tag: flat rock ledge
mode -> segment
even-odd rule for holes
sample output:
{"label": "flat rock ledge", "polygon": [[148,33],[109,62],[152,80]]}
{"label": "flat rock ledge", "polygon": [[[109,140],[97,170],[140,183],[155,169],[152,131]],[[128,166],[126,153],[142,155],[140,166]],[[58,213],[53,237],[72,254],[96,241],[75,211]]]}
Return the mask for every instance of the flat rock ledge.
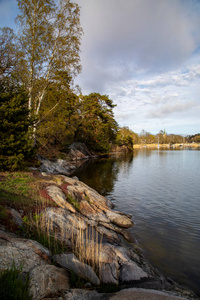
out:
{"label": "flat rock ledge", "polygon": [[94,291],[90,291],[75,289],[66,293],[63,299],[68,300],[92,300],[94,299],[99,300],[104,299],[104,300],[108,299],[113,300],[183,300],[187,298],[185,298],[179,297],[165,291],[148,290],[144,289],[135,288],[131,288],[129,289],[121,290],[121,291],[114,294],[113,295],[109,294],[101,294]]}
{"label": "flat rock ledge", "polygon": [[[53,176],[46,189],[45,194],[55,202],[58,207],[49,207],[43,210],[40,215],[40,221],[46,231],[68,247],[68,251],[53,256],[49,250],[36,241],[19,237],[6,231],[7,230],[0,225],[0,271],[11,268],[13,264],[22,269],[22,276],[29,276],[30,282],[30,291],[34,300],[45,299],[72,299],[77,300],[109,299],[113,300],[122,299],[153,299],[157,300],[168,299],[199,299],[193,293],[179,286],[174,282],[166,278],[162,275],[146,261],[134,239],[128,230],[133,224],[132,217],[127,214],[113,210],[113,206],[110,201],[76,178],[72,178],[61,175]],[[84,289],[70,289],[70,277],[72,273],[83,279],[87,286],[90,286],[90,290]],[[97,291],[103,286],[123,288],[118,293],[101,293]],[[13,221],[21,226],[20,214],[12,210]]]}

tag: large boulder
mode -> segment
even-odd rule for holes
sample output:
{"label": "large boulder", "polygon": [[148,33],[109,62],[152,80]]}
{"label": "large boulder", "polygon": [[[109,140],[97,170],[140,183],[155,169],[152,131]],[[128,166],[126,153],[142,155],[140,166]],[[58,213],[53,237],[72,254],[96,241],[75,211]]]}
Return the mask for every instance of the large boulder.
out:
{"label": "large boulder", "polygon": [[5,270],[11,268],[15,263],[16,268],[22,268],[22,272],[29,272],[33,268],[37,266],[49,264],[51,257],[51,252],[46,248],[37,242],[32,240],[7,236],[4,232],[0,231],[0,270]]}
{"label": "large boulder", "polygon": [[121,266],[120,271],[120,281],[124,283],[126,283],[140,280],[148,277],[147,273],[143,271],[143,269],[136,264],[136,263],[132,261],[128,261]]}
{"label": "large boulder", "polygon": [[111,243],[118,243],[120,242],[120,238],[118,237],[117,233],[111,230],[110,230],[103,226],[97,226],[96,229],[97,232],[101,234],[101,235],[106,237]]}
{"label": "large boulder", "polygon": [[119,283],[118,270],[117,265],[114,261],[113,263],[105,264],[107,263],[102,264],[101,267],[100,278],[102,283],[105,284],[118,285]]}
{"label": "large boulder", "polygon": [[58,293],[63,292],[69,289],[70,288],[69,279],[69,275],[66,270],[57,267],[53,265],[41,265],[43,266],[38,266],[36,267],[32,270],[31,271],[29,275],[30,281],[30,292],[32,295],[34,300],[39,300],[45,297],[49,297],[56,296]]}
{"label": "large boulder", "polygon": [[101,282],[106,283],[118,284],[119,282],[123,284],[128,282],[139,281],[150,277],[150,274],[142,269],[138,263],[138,262],[132,260],[131,256],[128,250],[123,247],[106,244],[102,244],[100,248],[99,257],[99,262],[101,266]]}
{"label": "large boulder", "polygon": [[56,263],[70,271],[72,271],[79,276],[84,279],[90,282],[95,285],[99,285],[100,283],[100,281],[98,277],[92,268],[88,265],[78,260],[76,256],[74,254],[70,254],[62,253],[63,254],[54,255],[54,257],[53,257]]}
{"label": "large boulder", "polygon": [[131,243],[135,243],[136,242],[135,239],[131,233],[125,229],[123,229],[117,226],[112,223],[104,222],[99,221],[98,224],[99,226],[103,226],[123,236],[127,241]]}

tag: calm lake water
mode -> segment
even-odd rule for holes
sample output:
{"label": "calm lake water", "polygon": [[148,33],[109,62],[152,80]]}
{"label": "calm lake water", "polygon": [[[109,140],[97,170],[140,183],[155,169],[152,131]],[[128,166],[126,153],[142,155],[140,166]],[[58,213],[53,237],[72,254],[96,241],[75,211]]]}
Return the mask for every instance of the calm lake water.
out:
{"label": "calm lake water", "polygon": [[176,281],[190,288],[200,296],[200,151],[196,150],[149,150],[145,149],[135,151],[133,155],[124,157],[96,160],[85,163],[75,175],[79,177],[79,179],[95,189],[100,193],[108,197],[115,204],[115,209],[132,214],[135,226],[130,229],[143,249],[147,259],[162,272]]}

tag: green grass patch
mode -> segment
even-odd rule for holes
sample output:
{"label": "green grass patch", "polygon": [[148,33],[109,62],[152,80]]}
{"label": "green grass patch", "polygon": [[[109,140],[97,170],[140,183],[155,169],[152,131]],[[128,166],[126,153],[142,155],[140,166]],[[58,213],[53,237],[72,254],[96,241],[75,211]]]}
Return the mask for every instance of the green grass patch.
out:
{"label": "green grass patch", "polygon": [[69,195],[67,195],[67,199],[69,203],[73,205],[78,212],[80,209],[80,205],[76,199],[75,199]]}
{"label": "green grass patch", "polygon": [[0,189],[1,189],[7,192],[12,193],[14,192],[16,195],[20,195],[27,196],[29,195],[28,183],[29,183],[33,180],[30,176],[30,175],[26,173],[16,172],[14,173],[8,173],[6,177],[5,175],[5,181],[4,179],[1,183],[0,181]]}
{"label": "green grass patch", "polygon": [[18,209],[22,209],[26,208],[28,209],[33,206],[33,197],[35,194],[34,190],[31,189],[30,184],[34,180],[29,173],[18,172],[14,172],[12,173],[6,173],[5,172],[3,176],[1,176],[0,187],[0,204],[5,206],[12,207]]}
{"label": "green grass patch", "polygon": [[40,190],[43,186],[46,181],[36,177],[30,172],[6,172],[4,173],[0,173],[0,205],[7,207],[11,207],[17,210],[25,210],[25,212],[29,212],[34,211],[39,207],[43,208],[47,206],[55,206],[54,202],[46,199],[40,195]]}
{"label": "green grass patch", "polygon": [[3,300],[31,300],[32,298],[29,293],[29,280],[27,275],[27,277],[22,279],[22,275],[21,270],[16,268],[14,263],[12,267],[13,268],[3,271],[0,276],[0,299]]}

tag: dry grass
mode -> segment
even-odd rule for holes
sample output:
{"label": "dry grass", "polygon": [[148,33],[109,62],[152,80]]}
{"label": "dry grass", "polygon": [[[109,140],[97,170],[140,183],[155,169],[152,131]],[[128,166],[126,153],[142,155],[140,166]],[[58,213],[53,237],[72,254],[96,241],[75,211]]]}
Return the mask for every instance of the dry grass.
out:
{"label": "dry grass", "polygon": [[102,248],[102,242],[103,236],[100,237],[98,233],[95,229],[94,227],[89,227],[85,230],[79,230],[78,234],[74,235],[72,235],[72,249],[73,253],[77,256],[79,260],[86,264],[90,265],[100,277],[101,271],[101,264],[99,259]]}
{"label": "dry grass", "polygon": [[100,236],[94,227],[89,227],[89,226],[85,229],[77,228],[77,222],[72,224],[71,229],[67,231],[63,227],[59,228],[56,228],[53,222],[40,214],[36,215],[30,216],[26,224],[29,234],[32,233],[30,237],[35,239],[49,249],[50,249],[53,254],[65,252],[73,252],[78,259],[82,262],[91,266],[96,273],[100,276],[101,272],[101,264],[99,260],[100,254],[102,247],[102,242],[103,236]]}

